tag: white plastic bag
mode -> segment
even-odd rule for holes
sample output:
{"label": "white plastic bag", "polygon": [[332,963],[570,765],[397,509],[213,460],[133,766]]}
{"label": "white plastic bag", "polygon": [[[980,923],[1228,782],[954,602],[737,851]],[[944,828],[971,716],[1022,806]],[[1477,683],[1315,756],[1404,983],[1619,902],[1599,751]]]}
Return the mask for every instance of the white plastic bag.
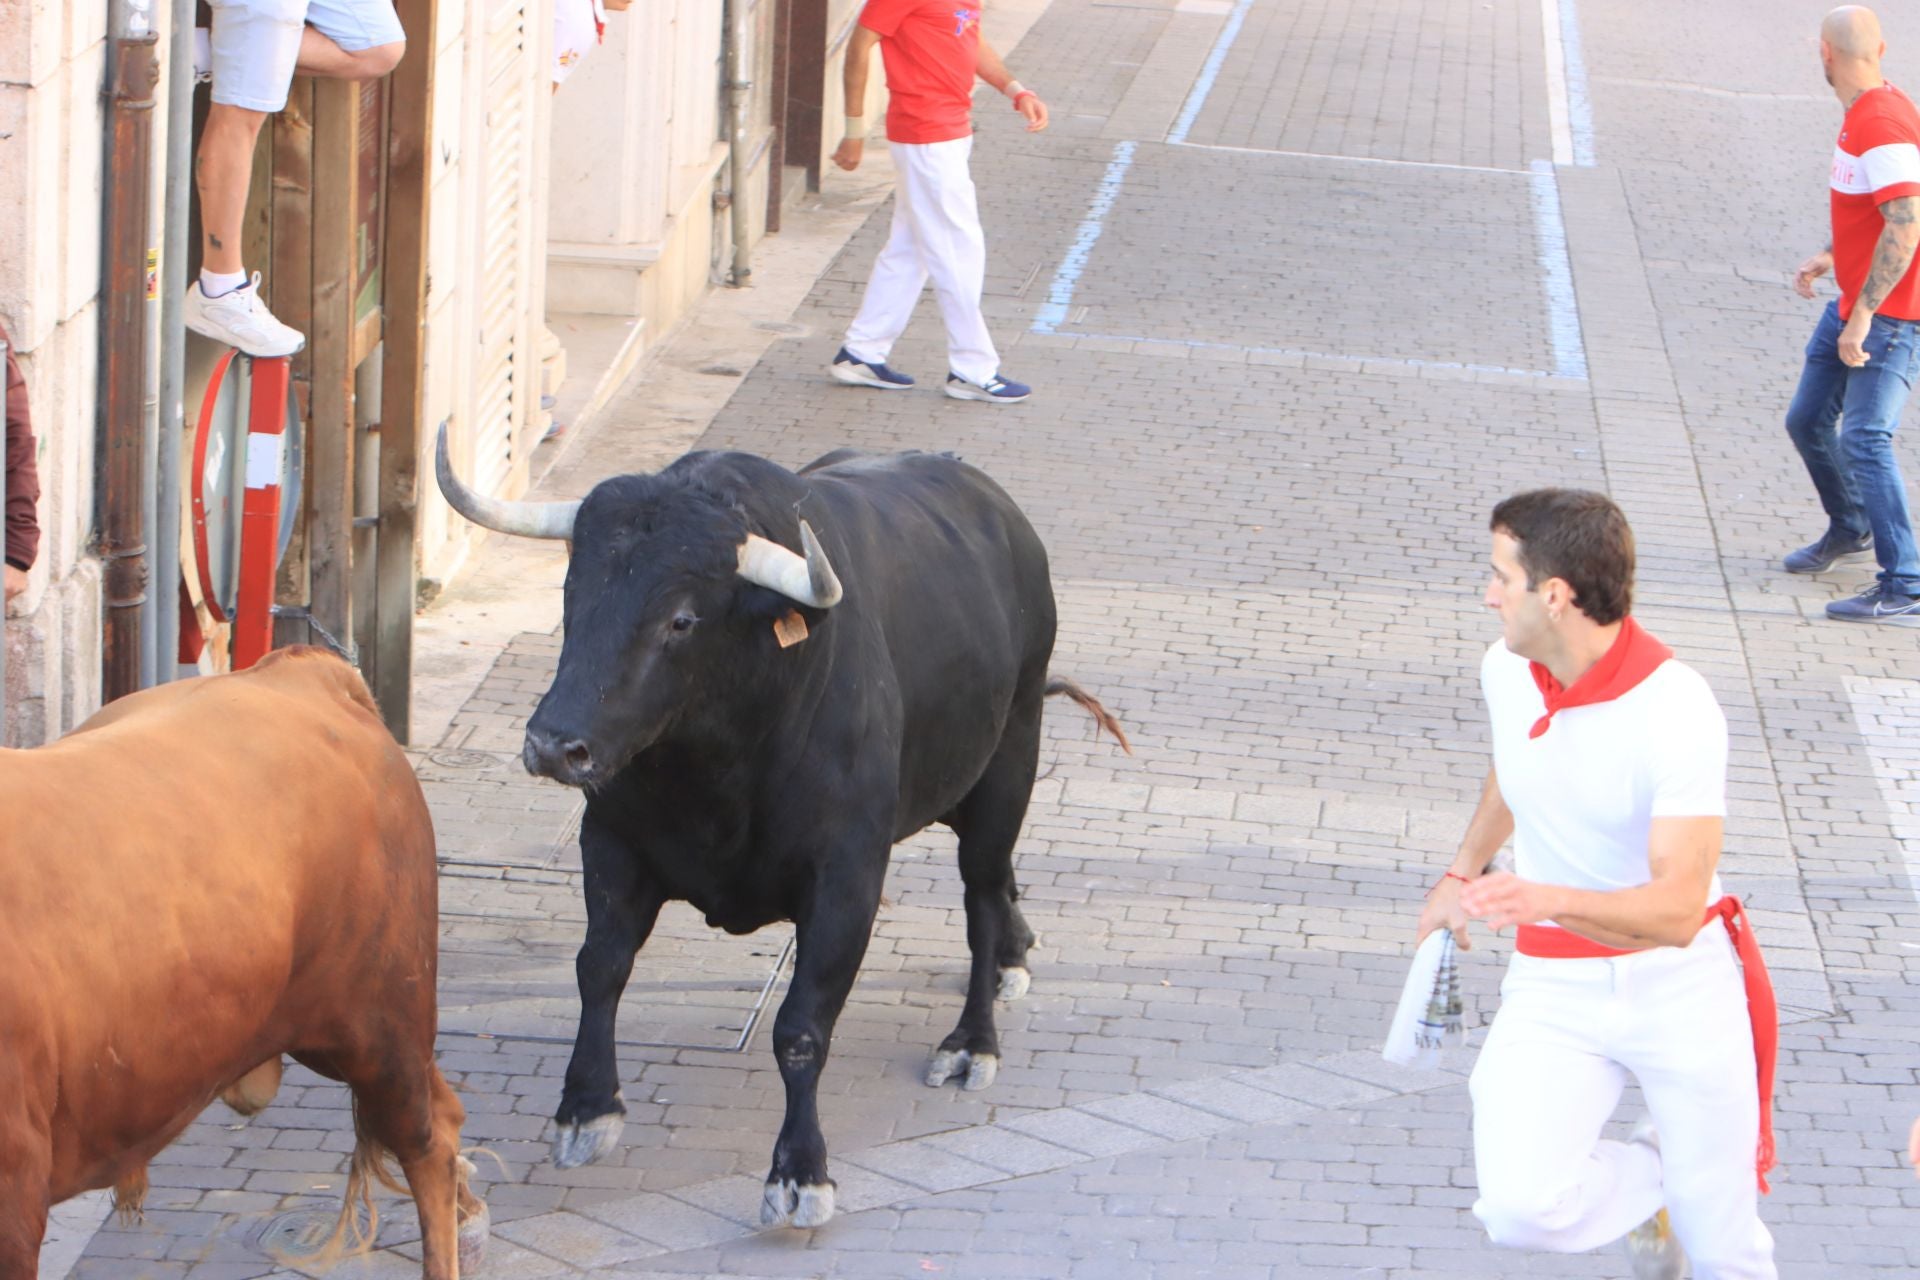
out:
{"label": "white plastic bag", "polygon": [[1417,948],[1382,1050],[1383,1059],[1398,1065],[1423,1068],[1438,1067],[1443,1048],[1463,1045],[1466,1040],[1456,946],[1451,930],[1442,927],[1433,931]]}

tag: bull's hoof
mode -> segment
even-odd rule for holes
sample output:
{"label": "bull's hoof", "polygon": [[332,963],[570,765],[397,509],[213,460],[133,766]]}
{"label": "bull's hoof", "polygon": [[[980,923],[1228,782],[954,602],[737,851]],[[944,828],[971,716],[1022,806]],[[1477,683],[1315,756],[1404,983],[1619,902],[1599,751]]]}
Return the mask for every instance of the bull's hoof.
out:
{"label": "bull's hoof", "polygon": [[1031,973],[1025,966],[1019,967],[1001,968],[998,972],[998,999],[1009,1002],[1018,1000],[1028,993],[1031,983]]}
{"label": "bull's hoof", "polygon": [[559,1168],[566,1169],[578,1167],[600,1160],[612,1152],[618,1145],[624,1129],[625,1116],[616,1112],[596,1118],[583,1124],[558,1124],[552,1146],[552,1163]]}
{"label": "bull's hoof", "polygon": [[479,1208],[459,1223],[457,1233],[457,1252],[460,1277],[477,1275],[483,1262],[490,1235],[490,1212],[485,1203],[480,1201]]}
{"label": "bull's hoof", "polygon": [[822,1226],[832,1218],[835,1210],[835,1186],[831,1181],[815,1185],[801,1185],[790,1180],[770,1181],[765,1185],[761,1215],[762,1226],[790,1226],[806,1229]]}
{"label": "bull's hoof", "polygon": [[954,1078],[961,1078],[963,1090],[980,1091],[992,1086],[997,1076],[999,1060],[995,1055],[970,1053],[966,1050],[943,1050],[935,1051],[930,1060],[925,1075],[925,1083],[930,1087],[941,1087]]}

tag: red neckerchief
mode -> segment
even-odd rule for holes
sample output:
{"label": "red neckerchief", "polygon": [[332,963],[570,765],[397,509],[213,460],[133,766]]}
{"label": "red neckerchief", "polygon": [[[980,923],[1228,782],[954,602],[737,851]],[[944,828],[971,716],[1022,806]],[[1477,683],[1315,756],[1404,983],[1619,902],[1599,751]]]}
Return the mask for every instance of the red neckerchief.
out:
{"label": "red neckerchief", "polygon": [[1544,698],[1546,710],[1530,729],[1529,739],[1538,738],[1548,731],[1553,715],[1562,709],[1614,700],[1639,684],[1673,654],[1671,649],[1638,626],[1632,617],[1627,617],[1609,650],[1569,687],[1564,689],[1548,669],[1538,662],[1530,662],[1531,673]]}

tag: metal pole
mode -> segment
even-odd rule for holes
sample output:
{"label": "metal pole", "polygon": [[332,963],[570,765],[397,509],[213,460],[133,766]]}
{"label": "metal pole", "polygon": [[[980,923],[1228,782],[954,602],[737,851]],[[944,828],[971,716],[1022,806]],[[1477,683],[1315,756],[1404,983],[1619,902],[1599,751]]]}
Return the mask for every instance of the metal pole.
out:
{"label": "metal pole", "polygon": [[194,0],[173,0],[167,96],[165,178],[160,291],[160,402],[157,510],[152,546],[158,679],[170,682],[178,673],[181,478],[180,467],[184,435],[185,329],[180,313],[187,285],[189,203],[191,188]]}
{"label": "metal pole", "polygon": [[747,190],[751,156],[748,144],[748,114],[751,83],[747,31],[749,7],[745,0],[728,0],[723,14],[730,143],[730,211],[733,247],[732,286],[747,287],[751,284],[751,222]]}
{"label": "metal pole", "polygon": [[[138,679],[140,689],[157,683],[157,598],[163,583],[153,571],[156,540],[163,540],[158,504],[160,369],[157,357],[161,335],[158,279],[159,265],[158,228],[153,225],[155,198],[150,139],[148,145],[148,171],[144,175],[147,233],[143,258],[143,344],[141,350],[139,429],[141,465],[140,479],[141,523],[145,534],[147,587],[140,606],[139,657]],[[152,112],[148,113],[147,128],[152,129]]]}

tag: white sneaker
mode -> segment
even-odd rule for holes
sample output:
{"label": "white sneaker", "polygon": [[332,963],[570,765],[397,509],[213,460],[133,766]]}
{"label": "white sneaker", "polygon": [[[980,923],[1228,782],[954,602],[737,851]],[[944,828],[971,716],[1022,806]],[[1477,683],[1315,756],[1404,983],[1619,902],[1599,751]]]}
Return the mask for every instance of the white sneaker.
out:
{"label": "white sneaker", "polygon": [[[1663,1207],[1624,1238],[1623,1243],[1631,1263],[1634,1280],[1681,1280],[1687,1260],[1683,1249],[1673,1231],[1667,1210]],[[1659,1136],[1650,1121],[1644,1121],[1633,1130],[1629,1141],[1651,1147],[1657,1154],[1660,1149]]]}
{"label": "white sneaker", "polygon": [[1663,1207],[1656,1214],[1634,1229],[1625,1237],[1624,1242],[1635,1280],[1681,1280],[1686,1262],[1685,1254],[1673,1232],[1667,1211]]}
{"label": "white sneaker", "polygon": [[278,357],[292,355],[304,346],[305,336],[278,321],[259,299],[260,272],[255,271],[247,284],[217,298],[206,298],[197,279],[188,289],[183,312],[184,323],[190,330],[255,357]]}

